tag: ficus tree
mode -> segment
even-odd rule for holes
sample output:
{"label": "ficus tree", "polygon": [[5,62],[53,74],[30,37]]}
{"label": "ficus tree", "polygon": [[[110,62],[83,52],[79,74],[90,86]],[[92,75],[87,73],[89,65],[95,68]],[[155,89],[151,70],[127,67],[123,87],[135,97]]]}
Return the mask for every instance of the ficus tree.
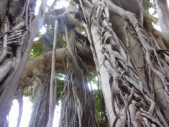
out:
{"label": "ficus tree", "polygon": [[[107,112],[103,114],[109,122],[101,126],[117,127],[122,126],[134,126],[139,127],[146,126],[155,127],[153,126],[167,127],[169,124],[169,114],[168,105],[169,99],[168,92],[169,77],[168,73],[169,69],[169,52],[168,54],[169,43],[167,35],[168,29],[165,29],[168,24],[167,14],[168,10],[167,5],[167,1],[156,1],[159,10],[159,20],[162,32],[157,31],[153,27],[149,16],[143,6],[148,1],[130,0],[74,0],[74,4],[79,8],[72,7],[52,10],[44,14],[45,3],[43,0],[40,13],[32,23],[36,23],[44,19],[44,23],[49,27],[53,26],[56,20],[58,21],[58,29],[57,36],[66,43],[66,47],[56,50],[56,71],[66,75],[64,87],[61,99],[62,105],[60,123],[59,127],[84,127],[88,126],[92,127],[99,126],[98,121],[96,116],[94,100],[92,93],[87,86],[86,76],[90,71],[95,71],[98,77],[101,91],[102,91],[105,108],[102,108]],[[31,27],[31,12],[29,6],[32,7],[30,3],[23,2],[21,6],[25,6],[25,11],[21,14],[26,23],[25,32],[27,32],[24,43],[20,43],[16,40],[17,44],[21,44],[21,48],[18,52],[14,51],[19,47],[13,45],[15,39],[10,41],[12,32],[9,33],[9,26],[13,28],[18,23],[13,21],[13,26],[9,18],[11,13],[7,13],[1,10],[2,18],[1,22],[2,30],[1,56],[0,58],[1,66],[0,71],[6,72],[2,74],[1,86],[0,103],[0,125],[6,126],[5,120],[10,108],[10,105],[20,80],[20,85],[30,82],[47,83],[43,82],[43,78],[51,69],[52,57],[52,53],[48,52],[32,60],[28,61],[24,71],[24,66],[20,60],[24,59],[24,65],[33,42],[33,32],[38,32],[38,25]],[[76,31],[80,29],[85,30],[85,35]],[[3,1],[4,5],[10,7],[8,2]],[[20,56],[20,50],[26,55]],[[6,47],[14,49],[8,51]],[[12,66],[16,62],[19,66]],[[38,119],[34,121],[37,123],[41,120]],[[27,50],[22,50],[25,46]],[[14,55],[19,55],[18,58]],[[47,112],[48,115],[48,110],[44,110]]]}

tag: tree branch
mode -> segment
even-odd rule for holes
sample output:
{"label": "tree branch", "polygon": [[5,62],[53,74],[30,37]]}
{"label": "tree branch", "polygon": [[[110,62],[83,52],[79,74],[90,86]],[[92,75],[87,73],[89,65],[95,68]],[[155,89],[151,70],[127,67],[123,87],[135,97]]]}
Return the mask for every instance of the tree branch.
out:
{"label": "tree branch", "polygon": [[[40,56],[35,58],[36,59],[29,60],[26,65],[23,75],[21,79],[21,82],[27,83],[33,76],[40,75],[44,73],[45,72],[50,72],[52,60],[52,51],[45,53],[44,54]],[[64,61],[66,48],[60,48],[62,49],[57,49],[56,52],[56,68],[55,68],[58,74],[59,73],[65,73],[64,67],[65,63]],[[91,71],[95,71],[95,67],[94,63],[90,62],[92,61],[87,61],[87,66],[90,72]],[[86,56],[89,57],[91,58],[91,56]]]}

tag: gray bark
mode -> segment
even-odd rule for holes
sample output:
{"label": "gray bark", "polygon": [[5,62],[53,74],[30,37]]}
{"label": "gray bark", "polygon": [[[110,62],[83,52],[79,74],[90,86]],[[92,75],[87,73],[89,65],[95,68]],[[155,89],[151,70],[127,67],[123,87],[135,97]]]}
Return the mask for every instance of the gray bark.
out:
{"label": "gray bark", "polygon": [[[136,19],[135,13],[130,10],[125,10],[116,6],[110,1],[106,1],[102,2],[95,0],[95,5],[92,13],[90,16],[88,11],[92,10],[89,5],[82,0],[80,5],[84,14],[87,18],[91,24],[84,25],[88,33],[88,37],[94,50],[93,55],[96,58],[97,62],[95,62],[98,73],[101,80],[102,85],[102,89],[104,97],[110,126],[130,126],[131,124],[134,126],[144,126],[142,125],[151,126],[168,126],[168,119],[167,115],[168,113],[167,110],[163,118],[160,114],[164,113],[155,107],[155,101],[153,95],[159,96],[156,92],[156,80],[160,79],[162,81],[157,84],[162,85],[162,89],[168,91],[165,85],[165,81],[167,85],[168,80],[164,79],[163,76],[163,73],[157,66],[152,63],[153,59],[151,58],[152,54],[149,50],[154,49],[155,55],[157,51],[156,49],[160,49],[160,48],[153,35],[150,31],[147,35],[146,32],[142,33],[141,30],[146,31],[146,29],[143,30],[138,24],[143,24]],[[117,29],[112,29],[109,20],[109,12],[112,16],[112,12],[113,13],[119,16],[128,20],[122,24],[122,31],[120,32],[117,32],[118,27],[116,25]],[[156,105],[163,109],[167,106],[163,103]],[[142,102],[139,102],[132,97],[141,97]],[[162,64],[158,55],[156,55],[157,60],[159,64]],[[146,68],[150,69],[149,75],[145,70]],[[113,21],[111,18],[110,22],[115,26]],[[144,107],[145,105],[149,107],[148,110]],[[154,74],[156,76],[155,78],[150,74]],[[162,60],[167,67],[168,69],[168,65]],[[124,90],[123,86],[126,86],[126,90]],[[166,99],[168,98],[168,95],[165,95]],[[159,119],[155,119],[157,115]],[[117,34],[119,38],[116,37],[116,33]],[[164,77],[168,78],[166,74]],[[154,84],[151,82],[155,80]],[[157,100],[162,102],[164,100]],[[118,33],[120,33],[124,36],[122,36]],[[141,104],[143,106],[138,106]],[[126,84],[128,81],[128,85]],[[131,87],[131,83],[133,86]],[[114,113],[113,115],[112,110]],[[145,122],[138,122],[143,121]]]}
{"label": "gray bark", "polygon": [[77,68],[68,50],[65,53],[65,58],[67,77],[66,75],[64,89],[62,93],[61,102],[61,115],[60,120],[59,127],[97,127],[98,125],[97,120],[95,114],[95,107],[93,98],[91,92],[89,91],[87,83],[85,81],[84,76]]}
{"label": "gray bark", "polygon": [[[166,0],[156,0],[157,10],[157,11],[159,22],[161,28],[162,34],[163,32],[164,37],[168,42],[169,40],[169,12],[168,1]],[[167,47],[169,47],[169,43],[166,43]]]}
{"label": "gray bark", "polygon": [[[8,54],[12,53],[11,54],[11,57],[13,54],[13,57],[10,58],[9,56],[2,59],[1,64],[2,64],[7,60],[8,60],[12,59],[13,63],[12,64],[13,69],[10,75],[6,76],[5,80],[1,81],[0,92],[1,92],[0,97],[0,104],[1,102],[0,109],[0,126],[4,127],[8,126],[5,124],[7,123],[6,118],[10,110],[11,103],[12,101],[18,86],[20,78],[21,78],[24,68],[26,64],[27,58],[33,44],[33,40],[36,36],[39,31],[39,23],[41,19],[42,21],[44,17],[44,13],[42,12],[43,8],[33,22],[31,22],[32,18],[31,20],[32,16],[32,14],[28,14],[28,7],[29,5],[27,3],[23,4],[21,4],[23,1],[22,2],[18,1],[12,1],[11,6],[10,12],[11,16],[12,16],[16,15],[23,5],[26,7],[21,11],[24,13],[20,15],[18,16],[21,16],[20,19],[25,20],[27,22],[25,27],[28,28],[31,33],[30,33],[22,28],[23,27],[18,27],[20,31],[21,30],[23,32],[21,37],[18,39],[19,38],[14,38],[14,39],[17,43],[16,42],[17,46],[15,48],[8,44],[9,48],[14,49],[15,52],[10,51]],[[7,33],[2,33],[4,34],[3,42],[4,47],[5,47],[7,42],[6,40],[6,36],[9,37],[13,35],[11,33],[10,36],[7,36]],[[20,22],[20,20],[18,20],[19,17],[16,17],[15,20],[16,21],[14,26],[8,22],[10,26],[15,28],[15,25],[18,25]],[[30,19],[31,19],[29,22],[28,19],[28,15],[31,17]],[[26,19],[24,19],[23,15],[24,14],[26,15]],[[9,17],[8,18],[10,21],[10,16],[8,15],[4,15]],[[13,6],[14,4],[15,3],[17,6]],[[44,1],[41,3],[45,4]],[[17,5],[15,2],[19,2],[18,3]],[[2,24],[5,26],[6,23]],[[6,7],[4,10],[6,11]],[[29,12],[31,12],[30,9]],[[11,32],[12,33],[16,31]],[[9,33],[9,28],[8,31]],[[22,43],[19,42],[21,41]],[[2,51],[3,47],[1,50]]]}
{"label": "gray bark", "polygon": [[50,73],[46,73],[46,74],[39,75],[39,79],[38,77],[34,80],[33,85],[34,90],[33,91],[33,110],[31,116],[30,122],[29,123],[29,127],[46,127],[48,122],[49,112],[49,98],[50,94],[49,96],[50,82]]}

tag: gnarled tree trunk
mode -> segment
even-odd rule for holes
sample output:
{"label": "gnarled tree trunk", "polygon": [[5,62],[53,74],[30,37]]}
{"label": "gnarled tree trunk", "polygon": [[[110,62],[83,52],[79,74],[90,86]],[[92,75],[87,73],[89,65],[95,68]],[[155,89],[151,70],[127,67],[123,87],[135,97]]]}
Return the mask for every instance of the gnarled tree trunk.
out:
{"label": "gnarled tree trunk", "polygon": [[40,24],[39,22],[43,20],[45,12],[46,0],[42,1],[43,5],[40,10],[39,13],[35,19],[34,18],[35,2],[37,1],[21,0],[16,1],[14,0],[9,1],[7,0],[1,0],[0,3],[0,16],[1,14],[0,23],[1,30],[0,33],[0,39],[1,37],[0,44],[0,126],[6,127],[8,123],[7,124],[6,118],[10,110],[11,104],[12,101],[16,91],[25,66],[27,61],[27,58],[31,49],[33,44],[33,40],[36,36],[39,31]]}
{"label": "gnarled tree trunk", "polygon": [[50,80],[50,73],[45,73],[47,74],[42,74],[41,77],[38,78],[37,76],[36,80],[33,83],[34,90],[33,91],[33,108],[30,121],[29,123],[29,127],[46,127],[47,125],[49,113],[49,96]]}
{"label": "gnarled tree trunk", "polygon": [[97,127],[98,125],[97,120],[95,114],[95,107],[93,98],[91,92],[89,91],[87,82],[85,82],[84,76],[77,68],[69,52],[70,51],[66,51],[66,63],[65,67],[67,74],[66,72],[67,75],[65,79],[65,84],[64,89],[62,94],[61,105],[61,114],[59,127]]}
{"label": "gnarled tree trunk", "polygon": [[[159,43],[164,43],[157,40],[153,34],[152,28],[148,31],[141,21],[136,16],[141,9],[139,9],[139,6],[136,1],[131,0],[126,2],[136,3],[135,6],[137,6],[139,10],[132,10],[128,8],[122,6],[122,4],[115,5],[114,1],[106,0],[98,1],[100,0],[93,0],[92,2],[80,0],[80,6],[86,19],[85,23],[82,24],[86,29],[88,37],[92,46],[92,52],[95,60],[96,68],[99,73],[99,77],[101,81],[101,86],[103,93],[104,97],[110,126],[117,126],[115,127],[124,126],[168,126],[169,122],[168,115],[169,113],[167,109],[168,105],[168,76],[167,71],[169,66],[168,59],[168,53],[159,47]],[[123,21],[122,23],[121,34],[119,34],[119,30],[121,26],[116,26],[116,29],[111,27],[120,20],[116,19],[112,20],[113,15],[120,16]],[[161,98],[163,96],[165,100]]]}

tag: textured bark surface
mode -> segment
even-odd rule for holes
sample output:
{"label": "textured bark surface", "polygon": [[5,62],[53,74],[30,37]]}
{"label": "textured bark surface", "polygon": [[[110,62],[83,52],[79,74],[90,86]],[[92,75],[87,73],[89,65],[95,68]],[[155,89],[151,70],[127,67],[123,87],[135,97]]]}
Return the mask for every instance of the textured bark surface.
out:
{"label": "textured bark surface", "polygon": [[[146,15],[142,12],[141,5],[135,0],[118,0],[74,0],[79,5],[79,10],[74,8],[64,9],[59,9],[55,16],[50,12],[45,17],[45,22],[49,25],[53,25],[56,19],[58,20],[59,28],[58,36],[65,41],[67,45],[66,49],[60,49],[56,51],[56,71],[66,74],[65,85],[62,98],[62,110],[60,123],[60,127],[93,127],[97,126],[97,121],[95,115],[95,108],[92,96],[85,83],[84,76],[90,69],[86,67],[96,68],[104,98],[108,120],[111,127],[128,126],[136,126],[140,127],[144,126],[153,127],[157,126],[164,127],[169,127],[169,74],[169,56],[167,43],[167,39],[163,39],[160,32],[154,30]],[[18,81],[21,76],[26,60],[29,51],[32,45],[31,41],[35,35],[30,33],[28,47],[26,41],[28,38],[28,32],[24,31],[21,35],[23,39],[21,45],[13,55],[16,55],[16,59],[12,60],[6,47],[14,43],[20,44],[18,38],[13,38],[13,34],[5,34],[11,24],[8,18],[2,16],[1,21],[4,20],[5,22],[1,24],[3,30],[0,54],[0,72],[6,71],[0,75],[0,81],[2,84],[0,87],[0,127],[8,123],[4,120],[8,114],[11,101],[17,88]],[[48,93],[41,95],[40,91],[45,89],[40,85],[44,83],[42,77],[50,71],[51,63],[51,51],[28,62],[20,84],[24,84],[30,81],[38,82],[38,91],[36,96],[38,101],[42,101],[42,103],[38,102],[35,107],[37,108],[36,113],[32,119],[30,126],[45,126],[46,122],[42,116],[43,113],[47,116],[46,103],[42,96],[47,97]],[[76,30],[76,26],[84,28],[87,36],[79,34]],[[21,30],[23,22],[17,21],[21,24],[16,23],[12,28]],[[30,31],[38,32],[38,25],[31,27]],[[161,18],[167,21],[167,15],[165,11]],[[37,24],[37,19],[42,19],[40,14],[33,23]],[[30,23],[26,20],[25,25],[27,29]],[[0,15],[4,14],[4,10],[0,10]],[[1,5],[7,6],[4,0]],[[17,30],[16,34],[20,37],[20,33]],[[156,1],[160,2],[164,5],[164,1]],[[17,64],[12,64],[14,60]],[[26,10],[24,15],[28,14]],[[24,63],[20,63],[22,59]],[[165,9],[166,6],[160,9]],[[24,47],[27,47],[25,52]],[[10,5],[15,6],[14,3]],[[165,29],[166,33],[169,31]],[[41,115],[42,109],[44,111]],[[25,4],[25,10],[27,5]],[[66,57],[66,63],[64,60]],[[94,67],[93,60],[95,64]]]}
{"label": "textured bark surface", "polygon": [[97,120],[95,114],[95,106],[93,98],[88,88],[87,82],[85,82],[84,76],[77,68],[68,50],[66,53],[65,59],[66,63],[65,67],[67,76],[66,76],[65,80],[65,84],[64,89],[62,93],[61,104],[61,114],[59,127],[97,127],[98,125]]}
{"label": "textured bark surface", "polygon": [[[27,58],[33,44],[33,40],[36,36],[39,30],[39,25],[40,20],[43,20],[44,16],[44,12],[42,8],[41,10],[35,19],[34,18],[33,14],[34,14],[35,1],[30,1],[28,4],[28,1],[22,1],[18,0],[18,1],[13,0],[11,1],[3,1],[0,5],[2,6],[3,2],[7,2],[7,8],[5,3],[2,9],[4,10],[0,10],[1,16],[1,31],[0,35],[1,39],[0,48],[0,69],[3,65],[3,68],[1,70],[5,68],[5,66],[9,66],[10,65],[5,63],[13,62],[12,63],[12,68],[11,66],[7,69],[5,71],[3,76],[1,76],[0,85],[0,104],[1,102],[0,109],[0,126],[8,126],[7,123],[6,118],[10,110],[11,103],[15,94],[16,91],[27,60]],[[42,2],[44,7],[46,5],[46,1],[45,0]]]}
{"label": "textured bark surface", "polygon": [[[161,97],[162,93],[159,94],[160,90],[163,90],[165,101],[168,101],[168,88],[167,84],[168,84],[167,74],[160,69],[168,68],[168,63],[166,59],[160,56],[168,56],[160,53],[157,51],[161,50],[159,44],[160,42],[156,41],[154,35],[144,27],[142,22],[137,19],[133,13],[137,14],[137,10],[128,10],[128,8],[124,8],[120,5],[116,6],[112,3],[115,1],[91,1],[95,3],[95,7],[89,2],[82,1],[80,3],[83,13],[89,23],[83,25],[88,33],[88,37],[95,52],[92,51],[93,55],[96,59],[96,68],[99,72],[99,76],[101,80],[103,94],[104,96],[110,126],[132,126],[168,126],[168,110],[164,111],[167,107],[168,103],[163,102],[161,99],[157,100],[153,99],[156,97],[156,99]],[[121,31],[117,25],[121,23],[119,21],[112,20],[112,16],[113,14],[117,15],[123,18]],[[111,25],[112,26],[116,27],[116,29],[112,29]],[[92,10],[91,15],[89,15],[90,10]],[[163,103],[155,103],[159,101]],[[111,14],[111,18],[109,18]],[[112,23],[113,25],[109,24]]]}
{"label": "textured bark surface", "polygon": [[[77,43],[75,38],[76,34],[74,30],[75,26],[81,26],[85,28],[88,39],[90,43],[90,49],[93,55],[93,58],[98,76],[101,82],[101,86],[104,97],[109,125],[112,126],[164,126],[168,126],[168,110],[166,110],[168,106],[168,84],[168,76],[167,72],[168,68],[168,54],[163,40],[160,34],[152,28],[152,26],[147,19],[143,19],[143,12],[141,12],[140,5],[134,0],[129,1],[136,4],[135,8],[133,8],[128,4],[119,4],[118,2],[114,4],[115,1],[98,1],[96,0],[91,2],[87,1],[79,0],[79,2],[75,1],[79,4],[81,12],[80,18],[75,16],[79,13],[78,11],[69,9],[62,14],[64,15],[54,16],[46,16],[45,19],[46,23],[53,24],[55,19],[59,20],[61,24],[60,27],[60,36],[66,41],[68,49],[75,65],[77,68],[78,73],[82,74],[80,69],[82,66],[77,53]],[[75,87],[74,85],[65,86],[63,94],[63,105],[61,121],[67,121],[66,126],[68,126],[70,121],[66,120],[73,114],[66,113],[63,111],[69,112],[73,107],[73,111],[76,112],[76,106],[72,106],[78,100],[70,97],[76,94],[80,91],[73,91],[76,93],[72,93],[71,89]],[[73,116],[73,121],[75,121],[69,125],[80,126],[82,122],[79,123],[79,115],[77,111],[77,115]],[[64,126],[63,122],[61,122],[59,126]],[[67,97],[71,98],[68,104]],[[155,103],[160,101],[162,103]],[[71,72],[70,75],[75,73]]]}
{"label": "textured bark surface", "polygon": [[43,76],[38,78],[38,76],[35,81],[34,79],[33,86],[34,90],[33,91],[33,108],[30,121],[29,123],[29,127],[46,127],[47,125],[49,113],[49,96],[50,80],[50,73],[45,73],[47,74],[43,74]]}
{"label": "textured bark surface", "polygon": [[[68,78],[72,77],[69,82],[70,82],[70,85],[64,87],[73,94],[69,95],[69,92],[63,92],[62,105],[63,116],[61,116],[61,119],[60,126],[65,126],[70,127],[75,126],[79,127],[80,126],[85,127],[90,125],[94,127],[95,126],[97,126],[97,121],[95,115],[95,108],[92,95],[88,89],[88,87],[86,83],[84,83],[84,75],[81,74],[87,72],[87,70],[91,71],[95,68],[91,51],[90,51],[88,39],[83,35],[80,34],[73,29],[74,30],[69,30],[66,34],[66,32],[61,36],[67,36],[67,40],[71,43],[67,49],[63,48],[64,49],[57,49],[56,52],[56,71],[61,73],[68,74]],[[51,67],[51,61],[52,53],[48,52],[28,62],[22,78],[21,83],[26,83],[29,81],[34,80],[36,76],[43,76],[43,73],[48,72],[50,71]],[[74,58],[80,68],[75,68],[77,67],[72,58],[69,58],[69,60],[67,60],[68,64],[72,64],[70,68],[71,70],[66,71],[68,70],[62,69],[66,66],[65,63],[64,58],[66,58],[65,52],[68,55],[68,48],[70,51],[71,49],[73,54],[75,54]],[[76,36],[71,36],[74,34]],[[77,90],[82,90],[81,92]],[[81,62],[84,61],[83,63]],[[69,99],[72,98],[74,99]],[[69,118],[71,117],[72,119]]]}

